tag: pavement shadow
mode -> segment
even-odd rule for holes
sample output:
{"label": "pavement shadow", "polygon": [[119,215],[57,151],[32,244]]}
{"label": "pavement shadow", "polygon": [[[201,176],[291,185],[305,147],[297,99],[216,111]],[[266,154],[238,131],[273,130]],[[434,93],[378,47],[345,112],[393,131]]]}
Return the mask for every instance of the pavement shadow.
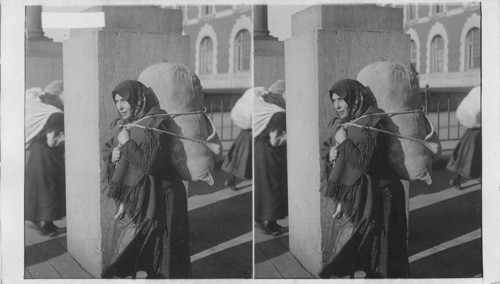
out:
{"label": "pavement shadow", "polygon": [[259,250],[263,253],[255,253],[255,264],[261,263],[278,256],[289,252],[289,245],[288,247],[289,239],[289,235],[285,235],[280,237],[276,237],[267,241],[262,242],[255,244],[255,250]]}
{"label": "pavement shadow", "polygon": [[475,191],[458,196],[424,207],[411,211],[409,218],[409,255],[424,251],[435,246],[465,235],[482,227],[482,210],[481,201],[482,203],[481,191]]}
{"label": "pavement shadow", "polygon": [[[235,246],[213,254],[193,262],[191,266],[192,268],[192,277],[195,279],[201,279],[238,278],[246,278],[244,279],[252,278],[252,242],[248,242]],[[241,255],[249,255],[250,258],[241,257]]]}
{"label": "pavement shadow", "polygon": [[[27,267],[38,264],[59,256],[67,252],[57,243],[56,239],[51,239],[46,241],[35,244],[30,245],[25,247],[25,261],[24,265]],[[61,239],[66,237],[64,235]]]}
{"label": "pavement shadow", "polygon": [[[249,192],[216,202],[200,208],[189,211],[189,218],[191,255],[209,249],[214,246],[225,242],[243,235],[252,232],[252,192]],[[252,258],[252,253],[250,249],[249,254],[250,263]]]}
{"label": "pavement shadow", "polygon": [[466,256],[469,251],[473,249],[481,255],[481,238],[473,241],[456,246],[433,254],[415,261],[410,264],[411,278],[471,278],[483,273],[483,269],[482,264],[472,260]]}

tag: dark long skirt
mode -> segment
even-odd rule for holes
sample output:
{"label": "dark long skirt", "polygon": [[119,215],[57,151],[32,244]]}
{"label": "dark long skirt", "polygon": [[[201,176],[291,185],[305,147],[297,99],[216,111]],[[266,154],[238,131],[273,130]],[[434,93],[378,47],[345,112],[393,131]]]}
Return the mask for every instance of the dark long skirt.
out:
{"label": "dark long skirt", "polygon": [[[137,271],[144,271],[148,274],[148,278],[191,278],[189,243],[189,233],[187,203],[187,197],[185,188],[181,182],[177,182],[166,188],[154,189],[154,184],[149,184],[143,189],[148,193],[139,204],[142,204],[141,212],[132,218],[128,213],[123,218],[115,221],[112,239],[113,249],[113,258],[109,265],[104,268],[101,276],[104,278],[136,276]],[[153,220],[142,219],[140,215],[144,215],[148,207],[152,207],[155,202],[155,211]]]}
{"label": "dark long skirt", "polygon": [[255,214],[255,220],[277,220],[285,218],[288,214],[287,174],[287,159],[286,146],[273,147],[265,140],[256,139],[254,144],[255,148],[254,155],[255,168],[254,187],[255,194],[254,198]]}
{"label": "dark long skirt", "polygon": [[36,221],[53,221],[58,220],[66,216],[65,176],[64,151],[64,146],[60,146],[53,148],[49,147],[45,141],[38,140],[32,146],[26,167],[25,176],[25,206],[24,208],[25,220]]}
{"label": "dark long skirt", "polygon": [[481,130],[479,127],[474,129],[468,129],[456,147],[447,165],[447,169],[457,173],[464,177],[476,179],[481,177],[482,169],[482,149],[481,142],[482,144]]}
{"label": "dark long skirt", "polygon": [[[367,278],[409,278],[409,265],[407,247],[407,227],[404,190],[400,181],[395,181],[384,187],[376,187],[377,180],[369,177],[363,180],[363,185],[356,194],[358,199],[354,202],[367,203],[362,206],[364,212],[356,212],[355,221],[342,211],[333,220],[331,235],[333,243],[332,255],[319,274],[321,278],[353,276],[355,271],[360,270],[365,272]],[[372,195],[367,197],[367,192]]]}
{"label": "dark long skirt", "polygon": [[221,169],[224,171],[242,179],[252,179],[252,133],[251,129],[246,130],[242,129],[240,133],[230,149]]}

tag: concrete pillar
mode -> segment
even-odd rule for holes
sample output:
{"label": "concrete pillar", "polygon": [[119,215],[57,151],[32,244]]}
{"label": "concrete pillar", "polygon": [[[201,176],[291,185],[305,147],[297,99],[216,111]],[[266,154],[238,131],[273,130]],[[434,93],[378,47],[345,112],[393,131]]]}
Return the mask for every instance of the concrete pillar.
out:
{"label": "concrete pillar", "polygon": [[137,79],[140,73],[149,66],[165,60],[189,65],[189,36],[181,36],[182,11],[165,9],[151,6],[124,6],[120,7],[106,6],[91,9],[104,11],[106,26],[100,30],[89,30],[85,33],[72,33],[72,37],[63,44],[64,58],[66,157],[68,251],[83,267],[94,276],[99,277],[102,269],[110,260],[109,247],[110,228],[115,208],[113,203],[100,193],[108,186],[103,178],[106,171],[100,156],[100,147],[109,137],[108,129],[111,122],[117,115],[111,96],[111,92],[115,85],[126,79]]}
{"label": "concrete pillar", "polygon": [[44,36],[41,19],[42,6],[26,6],[26,27],[27,31],[26,52],[26,72],[25,85],[26,89],[34,87],[39,87],[44,88],[53,81],[58,80],[62,80],[63,73],[62,50],[62,44],[53,42],[52,40]]}
{"label": "concrete pillar", "polygon": [[269,36],[270,32],[268,29],[267,10],[267,5],[254,5],[253,8],[253,21],[254,29],[253,33],[254,38],[263,37]]}
{"label": "concrete pillar", "polygon": [[271,84],[280,79],[285,79],[284,45],[284,41],[279,41],[278,38],[271,36],[267,24],[267,5],[255,5],[253,9],[254,32],[254,86],[260,86],[269,87]]}
{"label": "concrete pillar", "polygon": [[409,65],[410,51],[410,38],[403,33],[403,9],[380,7],[373,5],[323,5],[310,7],[292,16],[292,38],[285,41],[285,54],[287,93],[288,173],[290,244],[290,252],[312,273],[317,273],[330,256],[332,241],[329,235],[331,226],[332,206],[331,200],[320,196],[320,177],[319,148],[321,143],[331,134],[327,132],[327,124],[335,114],[328,96],[328,90],[334,82],[346,78],[356,78],[358,72],[367,65],[383,58]]}
{"label": "concrete pillar", "polygon": [[42,27],[41,12],[42,14],[42,6],[26,6],[26,23],[27,35],[28,39],[33,40],[49,40],[48,38],[44,36],[44,33]]}

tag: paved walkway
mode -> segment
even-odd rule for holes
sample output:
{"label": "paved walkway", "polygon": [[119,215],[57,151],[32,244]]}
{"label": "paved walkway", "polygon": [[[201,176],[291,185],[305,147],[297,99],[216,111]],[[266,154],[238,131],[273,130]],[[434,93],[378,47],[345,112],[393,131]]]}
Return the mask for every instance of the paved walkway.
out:
{"label": "paved walkway", "polygon": [[[223,172],[217,171],[215,175],[215,183],[213,187],[208,186],[201,183],[190,183],[188,204],[190,227],[190,234],[192,270],[194,278],[252,278],[252,228],[251,224],[252,216],[252,181],[243,181],[238,184],[240,191],[233,191],[222,186],[226,176]],[[67,251],[67,239],[65,234],[52,238],[40,234],[30,222],[25,222],[25,278],[50,279],[62,278],[71,279],[85,279],[93,277],[78,264]],[[65,220],[54,222],[59,226],[66,227]],[[144,278],[145,274],[139,273],[138,278]]]}
{"label": "paved walkway", "polygon": [[[410,189],[409,246],[410,273],[412,278],[469,278],[482,276],[481,206],[481,184],[476,180],[467,181],[463,185],[465,190],[461,191],[449,186],[448,182],[452,174],[444,168],[445,160],[441,160],[434,171],[433,175],[433,183],[430,187],[422,182],[415,182]],[[255,230],[255,278],[315,278],[314,274],[305,270],[289,251],[287,234],[276,238],[263,234],[261,230]],[[283,220],[279,224],[286,225],[288,220]]]}
{"label": "paved walkway", "polygon": [[[481,207],[481,184],[476,180],[464,182],[465,190],[460,191],[447,185],[451,175],[443,166],[442,160],[433,174],[433,183],[430,187],[420,182],[413,184],[410,192],[409,249],[411,274],[412,278],[465,278],[482,276]],[[222,186],[225,176],[220,171],[216,175],[216,183],[213,188],[198,182],[189,185],[189,207],[192,269],[194,278],[250,278],[252,274],[252,202],[251,181],[245,181],[238,184],[241,190],[235,192]],[[80,279],[93,278],[67,253],[66,236],[62,235],[56,238],[40,235],[27,221],[25,225],[25,278],[76,278]],[[305,270],[289,251],[287,234],[274,238],[255,229],[255,278],[280,278],[293,279],[314,278],[315,274]],[[287,220],[281,220],[280,225],[287,226]],[[55,224],[65,227],[64,220]]]}

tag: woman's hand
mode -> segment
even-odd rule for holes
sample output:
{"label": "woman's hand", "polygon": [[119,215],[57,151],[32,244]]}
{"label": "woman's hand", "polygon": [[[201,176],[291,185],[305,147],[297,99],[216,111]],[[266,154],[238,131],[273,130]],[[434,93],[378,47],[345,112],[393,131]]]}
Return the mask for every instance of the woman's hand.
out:
{"label": "woman's hand", "polygon": [[114,165],[120,158],[121,152],[120,147],[115,147],[112,152],[112,156],[111,161]]}
{"label": "woman's hand", "polygon": [[329,161],[331,162],[335,161],[338,157],[338,153],[337,146],[333,146],[330,150],[329,155]]}
{"label": "woman's hand", "polygon": [[344,127],[340,127],[335,135],[335,139],[339,144],[346,140],[347,138],[347,133]]}
{"label": "woman's hand", "polygon": [[120,132],[117,137],[118,141],[122,146],[130,140],[130,133],[127,127],[124,126]]}

